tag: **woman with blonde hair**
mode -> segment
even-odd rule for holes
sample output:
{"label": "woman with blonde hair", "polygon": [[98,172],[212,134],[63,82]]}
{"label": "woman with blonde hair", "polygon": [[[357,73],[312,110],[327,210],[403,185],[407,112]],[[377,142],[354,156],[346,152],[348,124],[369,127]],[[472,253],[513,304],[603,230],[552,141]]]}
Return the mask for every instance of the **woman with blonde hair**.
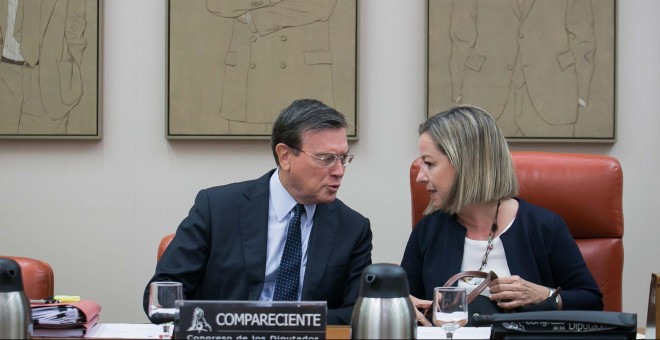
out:
{"label": "woman with blonde hair", "polygon": [[[420,126],[418,144],[421,166],[416,181],[425,185],[432,198],[425,216],[412,231],[401,264],[407,272],[412,300],[418,308],[429,308],[434,287],[442,286],[454,274],[464,271],[494,272],[498,276],[481,294],[491,301],[495,310],[519,310],[525,308],[583,310],[603,310],[602,295],[565,223],[559,215],[518,198],[518,186],[512,158],[505,138],[491,116],[481,108],[466,105],[455,107],[431,117]],[[470,292],[484,279],[467,277],[456,284]],[[431,323],[418,311],[418,320],[426,326]],[[481,312],[471,309],[469,315]]]}

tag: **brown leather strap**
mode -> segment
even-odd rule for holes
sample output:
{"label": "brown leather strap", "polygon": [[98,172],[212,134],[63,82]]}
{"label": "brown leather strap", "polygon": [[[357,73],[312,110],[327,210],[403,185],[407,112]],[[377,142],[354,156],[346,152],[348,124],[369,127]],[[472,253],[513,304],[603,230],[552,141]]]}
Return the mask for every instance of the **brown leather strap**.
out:
{"label": "brown leather strap", "polygon": [[472,302],[484,289],[488,287],[491,281],[498,278],[496,274],[492,271],[487,272],[477,271],[463,271],[465,272],[460,272],[452,276],[443,286],[448,287],[452,286],[459,280],[468,277],[484,278],[483,282],[480,283],[467,297],[467,303]]}

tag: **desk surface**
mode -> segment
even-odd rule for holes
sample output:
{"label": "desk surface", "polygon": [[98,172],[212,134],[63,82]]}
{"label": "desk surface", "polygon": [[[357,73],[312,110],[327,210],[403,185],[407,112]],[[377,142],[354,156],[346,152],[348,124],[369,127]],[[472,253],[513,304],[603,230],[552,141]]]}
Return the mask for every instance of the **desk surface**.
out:
{"label": "desk surface", "polygon": [[[158,334],[154,333],[152,325],[148,324],[98,324],[115,331],[107,332],[98,332],[89,334],[84,339],[112,339],[116,340],[121,339],[162,339]],[[350,339],[351,330],[350,326],[345,326],[331,325],[327,327],[326,339]],[[425,339],[437,338],[440,336],[436,333],[429,333],[430,329],[426,329],[425,333],[418,330],[419,339]],[[33,338],[43,340],[47,339],[60,340],[81,339],[79,338],[46,337],[36,336]],[[464,338],[475,338],[469,335],[473,333],[467,333],[465,337],[456,337],[457,339]],[[481,335],[476,338],[488,338]],[[434,331],[440,330],[437,327]]]}
{"label": "desk surface", "polygon": [[[489,329],[484,327],[478,328],[469,327],[459,329],[455,334],[455,339],[489,339]],[[350,339],[350,335],[351,331],[350,326],[341,326],[332,325],[328,326],[326,335],[327,339]],[[432,339],[443,338],[443,334],[438,334],[438,328],[424,327],[420,327],[417,331],[418,338],[423,339]],[[154,334],[142,337],[130,336],[130,334],[127,336],[103,337],[84,337],[88,339],[163,339]],[[33,338],[42,340],[47,339],[59,340],[74,339],[81,339],[79,338],[65,338],[59,337],[55,338],[47,337],[35,337]],[[640,331],[637,335],[637,339],[644,339],[643,329],[640,329]],[[131,326],[140,326],[136,324],[124,324]],[[105,324],[108,325],[120,325],[118,324]]]}
{"label": "desk surface", "polygon": [[327,339],[350,339],[350,326],[335,326],[329,325],[327,329],[326,335]]}
{"label": "desk surface", "polygon": [[[163,339],[162,334],[157,331],[159,326],[148,324],[124,324],[102,323],[95,326],[95,331],[91,331],[83,338],[88,339],[112,339],[116,340],[121,339]],[[480,328],[469,327],[459,329],[455,334],[455,339],[489,339],[489,329],[484,327]],[[350,339],[351,331],[350,326],[343,326],[331,325],[327,327],[326,339]],[[434,327],[420,327],[417,331],[418,339],[433,339],[444,338],[444,333],[440,328]],[[36,336],[33,338],[42,340],[47,339],[56,339],[60,340],[67,339],[79,339],[81,338],[59,337]]]}

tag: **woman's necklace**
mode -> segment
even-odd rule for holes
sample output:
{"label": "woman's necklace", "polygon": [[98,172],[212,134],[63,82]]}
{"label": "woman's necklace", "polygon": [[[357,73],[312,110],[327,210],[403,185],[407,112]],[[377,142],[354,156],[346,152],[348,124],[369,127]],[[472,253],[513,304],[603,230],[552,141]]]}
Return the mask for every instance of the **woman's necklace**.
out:
{"label": "woman's necklace", "polygon": [[488,258],[489,254],[493,248],[493,241],[495,233],[498,227],[497,224],[497,219],[499,211],[499,209],[501,201],[499,200],[498,200],[496,209],[496,213],[494,218],[488,240],[486,251],[482,259],[481,265],[479,269],[480,272],[483,269],[487,263]]}
{"label": "woman's necklace", "polygon": [[[488,240],[486,251],[482,259],[481,265],[479,269],[480,272],[486,266],[488,259],[489,254],[493,248],[493,242],[495,234],[498,228],[497,223],[497,219],[499,211],[501,200],[498,200],[496,210]],[[468,277],[462,279],[467,283],[471,283],[472,278],[466,278]]]}

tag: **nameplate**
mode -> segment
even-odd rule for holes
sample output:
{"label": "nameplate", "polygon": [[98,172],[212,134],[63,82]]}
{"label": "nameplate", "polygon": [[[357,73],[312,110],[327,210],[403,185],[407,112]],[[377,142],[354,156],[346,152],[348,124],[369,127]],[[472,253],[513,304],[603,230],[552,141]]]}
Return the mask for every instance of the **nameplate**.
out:
{"label": "nameplate", "polygon": [[174,335],[175,339],[208,340],[260,340],[306,340],[325,339],[327,322],[327,303],[313,301],[309,302],[229,301],[204,301],[185,300],[177,302],[179,306],[179,316],[175,322]]}

